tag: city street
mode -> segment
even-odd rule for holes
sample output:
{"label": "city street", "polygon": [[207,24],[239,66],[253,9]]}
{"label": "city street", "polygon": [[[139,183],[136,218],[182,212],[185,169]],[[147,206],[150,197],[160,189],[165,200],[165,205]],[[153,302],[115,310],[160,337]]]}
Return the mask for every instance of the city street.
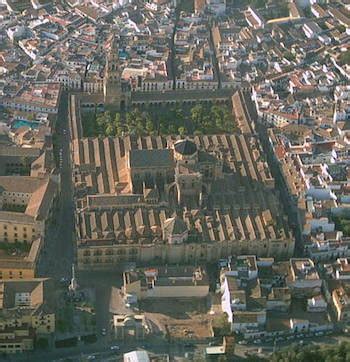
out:
{"label": "city street", "polygon": [[69,135],[67,101],[67,94],[63,93],[56,127],[55,146],[55,152],[57,155],[62,148],[61,177],[61,193],[58,204],[58,209],[52,223],[49,228],[46,238],[43,252],[38,269],[39,276],[51,277],[58,280],[63,277],[70,278],[71,274],[71,268],[74,258],[73,227],[74,226],[73,203],[71,179],[71,170],[69,140]]}
{"label": "city street", "polygon": [[[119,341],[111,341],[109,337],[99,337],[99,339],[96,343],[89,345],[82,344],[75,347],[67,348],[58,348],[48,351],[41,351],[29,352],[28,354],[10,355],[5,358],[4,361],[33,361],[37,362],[58,361],[65,361],[69,359],[73,361],[85,361],[89,356],[94,355],[96,360],[104,361],[107,358],[121,356],[125,353],[138,349],[146,349],[151,352],[159,354],[168,354],[174,358],[182,358],[189,354],[194,355],[202,355],[206,345],[194,345],[188,349],[182,344],[168,343],[163,339],[151,338],[141,342],[131,342],[126,343]],[[112,350],[111,346],[118,346],[120,350]]]}

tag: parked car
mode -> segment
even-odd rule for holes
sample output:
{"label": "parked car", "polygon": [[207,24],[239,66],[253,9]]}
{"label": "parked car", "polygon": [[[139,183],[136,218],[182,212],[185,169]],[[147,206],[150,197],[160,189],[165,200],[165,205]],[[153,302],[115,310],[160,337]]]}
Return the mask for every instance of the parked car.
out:
{"label": "parked car", "polygon": [[118,350],[121,348],[117,345],[114,345],[109,348],[112,350]]}

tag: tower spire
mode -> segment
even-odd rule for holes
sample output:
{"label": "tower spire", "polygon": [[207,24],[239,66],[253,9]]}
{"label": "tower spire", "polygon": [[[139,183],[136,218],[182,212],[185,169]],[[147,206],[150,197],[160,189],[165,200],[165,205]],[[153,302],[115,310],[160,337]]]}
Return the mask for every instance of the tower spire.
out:
{"label": "tower spire", "polygon": [[127,92],[123,89],[122,84],[122,76],[120,67],[119,50],[119,44],[118,37],[114,34],[111,39],[110,47],[106,54],[106,62],[104,78],[104,88],[103,86],[105,108],[114,111],[119,111],[127,106],[129,102],[130,94],[129,89]]}

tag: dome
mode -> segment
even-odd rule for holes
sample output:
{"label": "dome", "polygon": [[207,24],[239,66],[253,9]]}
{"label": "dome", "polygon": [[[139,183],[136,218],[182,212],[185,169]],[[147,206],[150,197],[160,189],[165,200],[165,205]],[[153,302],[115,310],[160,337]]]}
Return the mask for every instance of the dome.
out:
{"label": "dome", "polygon": [[195,143],[191,141],[186,139],[187,140],[181,140],[175,143],[174,148],[176,152],[184,156],[188,156],[192,155],[197,151],[197,147]]}

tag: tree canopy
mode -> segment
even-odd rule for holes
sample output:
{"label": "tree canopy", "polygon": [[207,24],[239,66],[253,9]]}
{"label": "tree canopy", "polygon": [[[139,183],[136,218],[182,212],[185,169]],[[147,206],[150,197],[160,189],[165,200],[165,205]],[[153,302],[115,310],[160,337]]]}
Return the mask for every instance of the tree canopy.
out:
{"label": "tree canopy", "polygon": [[333,220],[335,224],[336,228],[336,230],[341,230],[346,237],[350,236],[350,219],[348,218],[341,217],[337,216],[338,217],[333,217]]}
{"label": "tree canopy", "polygon": [[306,362],[304,361],[313,362],[343,362],[350,361],[350,342],[343,342],[339,344],[334,346],[327,345],[325,346],[314,345],[304,346],[294,346],[284,349],[273,354],[269,360],[269,361],[274,362]]}
{"label": "tree canopy", "polygon": [[340,54],[339,59],[339,61],[341,65],[350,64],[350,50],[348,50]]}
{"label": "tree canopy", "polygon": [[125,114],[125,118],[123,121],[121,114],[117,113],[113,115],[108,111],[96,114],[86,114],[83,121],[84,136],[88,137],[95,136],[121,136],[125,134],[134,135],[160,135],[179,134],[182,136],[189,134],[201,134],[230,133],[234,132],[236,128],[232,113],[227,106],[218,105],[208,106],[197,104],[186,114],[181,108],[176,107],[153,114],[147,111],[143,111],[135,109]]}

